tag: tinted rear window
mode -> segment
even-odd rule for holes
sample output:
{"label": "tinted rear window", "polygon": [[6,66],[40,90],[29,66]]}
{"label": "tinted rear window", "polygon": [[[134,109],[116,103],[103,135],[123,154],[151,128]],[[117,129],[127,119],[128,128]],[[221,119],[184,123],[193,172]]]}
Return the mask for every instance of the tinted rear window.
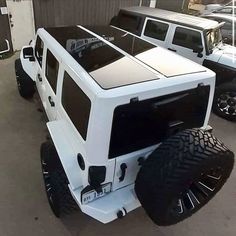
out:
{"label": "tinted rear window", "polygon": [[72,122],[85,141],[86,139],[89,119],[91,107],[91,102],[90,100],[86,95],[74,81],[66,71],[64,75],[62,94],[62,104],[66,112],[70,118]]}
{"label": "tinted rear window", "polygon": [[207,110],[210,87],[206,85],[201,92],[197,89],[190,90],[165,96],[128,104],[117,107],[114,112],[112,129],[110,145],[109,158],[113,158],[139,150],[159,143],[171,135],[179,131],[189,128],[198,127],[203,127],[205,116]]}
{"label": "tinted rear window", "polygon": [[139,29],[142,18],[138,16],[127,14],[129,13],[120,13],[118,17],[117,27],[118,25],[118,27],[130,32],[135,33],[133,34],[137,34],[139,33]]}

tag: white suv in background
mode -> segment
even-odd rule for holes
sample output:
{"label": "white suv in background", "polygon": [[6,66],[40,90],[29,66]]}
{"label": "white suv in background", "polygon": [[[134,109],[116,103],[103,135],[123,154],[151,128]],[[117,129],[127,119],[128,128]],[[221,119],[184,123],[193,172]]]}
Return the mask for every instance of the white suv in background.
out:
{"label": "white suv in background", "polygon": [[[235,81],[236,77],[236,48],[222,43],[221,28],[224,24],[215,21],[169,11],[145,7],[131,7],[129,8],[121,9],[118,15],[113,18],[111,22],[111,25],[125,30],[137,35],[146,40],[156,45],[159,45],[166,48],[171,51],[183,56],[212,70],[216,73],[216,91],[214,100],[213,111],[220,116],[229,120],[236,120],[236,85]],[[171,68],[171,60],[169,65]]]}

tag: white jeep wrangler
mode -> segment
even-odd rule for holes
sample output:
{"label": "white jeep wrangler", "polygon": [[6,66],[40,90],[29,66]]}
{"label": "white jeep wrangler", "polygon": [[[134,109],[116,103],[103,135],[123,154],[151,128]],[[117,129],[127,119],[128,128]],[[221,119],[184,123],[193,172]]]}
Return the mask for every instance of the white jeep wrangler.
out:
{"label": "white jeep wrangler", "polygon": [[110,26],[90,27],[75,26],[69,27],[38,29],[36,40],[21,50],[20,60],[16,60],[16,72],[19,91],[24,98],[31,98],[37,88],[49,121],[47,125],[51,138],[41,146],[41,157],[43,174],[49,203],[56,216],[61,216],[77,204],[84,213],[104,223],[123,217],[129,212],[142,205],[154,222],[160,225],[174,224],[190,216],[204,205],[220,190],[232,171],[234,159],[233,153],[211,134],[206,131],[212,105],[215,83],[215,73],[197,64],[129,34]]}
{"label": "white jeep wrangler", "polygon": [[208,68],[216,73],[216,90],[213,107],[213,111],[218,115],[226,119],[236,121],[236,48],[222,43],[221,28],[224,24],[211,20],[202,18],[159,9],[144,7],[128,7],[130,8],[121,9],[118,15],[111,20],[111,25],[133,33],[150,42],[166,48]]}

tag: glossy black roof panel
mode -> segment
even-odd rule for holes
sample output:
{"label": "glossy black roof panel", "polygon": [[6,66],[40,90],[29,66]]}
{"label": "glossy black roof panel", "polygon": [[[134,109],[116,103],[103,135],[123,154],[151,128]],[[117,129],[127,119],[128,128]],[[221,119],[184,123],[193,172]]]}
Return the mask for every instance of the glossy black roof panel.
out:
{"label": "glossy black roof panel", "polygon": [[161,74],[168,78],[176,76],[184,75],[193,73],[204,72],[205,68],[187,59],[160,47],[156,46],[126,32],[118,30],[117,28],[111,27],[101,27],[103,26],[97,27],[85,27],[94,33],[95,33],[101,37],[108,39],[113,38],[111,43],[127,53],[131,55],[144,64],[150,67]]}
{"label": "glossy black roof panel", "polygon": [[[123,86],[144,82],[157,79],[157,75],[152,72],[144,66],[122,53],[112,47],[105,42],[101,40],[77,26],[70,27],[65,27],[47,28],[46,31],[60,43],[70,54],[92,77],[103,89],[110,89]],[[131,55],[136,55],[155,47],[155,46],[135,37],[113,28],[109,26],[103,27],[93,27],[93,31],[100,35]]]}
{"label": "glossy black roof panel", "polygon": [[127,53],[133,56],[135,56],[139,54],[149,50],[155,48],[156,46],[145,41],[137,37],[132,35],[113,27],[101,26],[90,26],[85,28],[93,32],[103,38],[108,39],[112,38],[111,43]]}

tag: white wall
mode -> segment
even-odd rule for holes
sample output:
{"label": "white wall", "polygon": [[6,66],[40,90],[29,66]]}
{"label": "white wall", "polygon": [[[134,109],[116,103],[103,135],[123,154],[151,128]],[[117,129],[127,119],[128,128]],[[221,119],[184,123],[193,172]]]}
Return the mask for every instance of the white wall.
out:
{"label": "white wall", "polygon": [[9,14],[9,17],[11,14],[12,18],[8,17],[10,18],[11,31],[13,47],[14,50],[20,50],[23,46],[28,45],[29,41],[34,38],[35,31],[34,22],[33,5],[32,0],[20,0],[16,1],[10,0],[6,0]]}

